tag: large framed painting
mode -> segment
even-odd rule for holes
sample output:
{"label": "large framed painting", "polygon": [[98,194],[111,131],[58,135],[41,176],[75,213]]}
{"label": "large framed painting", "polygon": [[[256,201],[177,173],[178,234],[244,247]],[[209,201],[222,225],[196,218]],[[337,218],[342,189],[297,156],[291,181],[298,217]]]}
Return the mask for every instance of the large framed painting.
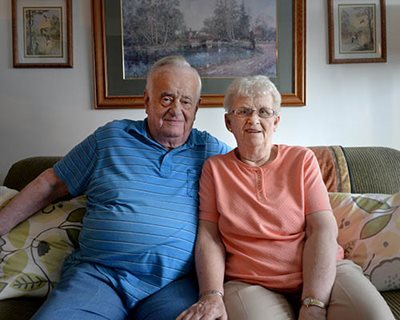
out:
{"label": "large framed painting", "polygon": [[363,63],[386,62],[386,11],[385,0],[328,0],[328,19],[329,41],[329,63]]}
{"label": "large framed painting", "polygon": [[12,0],[12,18],[13,52],[13,66],[16,68],[69,68],[73,67],[72,28],[72,0]]}
{"label": "large framed painting", "polygon": [[96,100],[96,108],[140,108],[144,106],[143,96],[146,74],[152,64],[158,59],[168,55],[183,55],[199,72],[203,82],[201,107],[222,106],[225,91],[232,79],[239,76],[261,74],[269,76],[283,95],[283,106],[304,106],[306,97],[305,74],[305,48],[306,0],[250,0],[246,1],[234,0],[175,0],[153,1],[125,0],[92,0],[94,40]]}

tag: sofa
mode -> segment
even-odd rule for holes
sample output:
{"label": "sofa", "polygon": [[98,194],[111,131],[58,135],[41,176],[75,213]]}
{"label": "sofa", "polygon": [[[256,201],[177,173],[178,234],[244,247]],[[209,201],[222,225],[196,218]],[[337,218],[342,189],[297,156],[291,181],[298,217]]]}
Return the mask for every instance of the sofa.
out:
{"label": "sofa", "polygon": [[[384,147],[353,147],[331,146],[314,146],[309,148],[315,153],[319,163],[324,181],[333,200],[341,204],[333,203],[342,216],[337,218],[340,235],[342,231],[348,237],[352,237],[361,232],[363,236],[362,241],[372,241],[383,228],[387,226],[394,211],[389,211],[387,203],[394,199],[388,197],[400,191],[400,151]],[[19,161],[12,165],[5,178],[3,185],[11,189],[20,190],[40,173],[54,164],[61,157],[31,157]],[[0,320],[18,320],[29,319],[46,298],[42,297],[17,297],[13,298],[0,300]],[[400,284],[397,288],[399,281],[394,274],[394,280],[382,282],[380,278],[386,278],[382,274],[390,265],[386,263],[382,269],[382,262],[378,273],[375,269],[366,275],[372,278],[379,287],[382,295],[390,307],[396,319],[400,319]],[[358,210],[365,204],[365,194],[372,194],[373,206],[368,201],[367,206],[369,211],[367,215],[358,213],[351,217],[357,220],[369,218],[378,212],[378,216],[373,219],[373,224],[370,220],[360,232],[353,229],[358,228],[357,223],[350,223],[348,217],[343,216],[352,208]],[[343,244],[345,251],[350,255],[358,250],[363,254],[354,255],[354,259],[367,256],[366,251],[372,248],[368,242],[358,243],[359,239],[347,239]],[[400,258],[391,259],[391,265],[399,262]],[[362,269],[368,271],[372,260],[368,260],[368,266]],[[391,238],[400,236],[400,231],[393,235],[392,231]],[[398,255],[400,250],[396,250],[390,254]],[[396,206],[395,210],[400,212],[400,206]],[[340,199],[346,198],[345,205]],[[385,251],[389,244],[385,241]],[[384,201],[379,199],[385,195]],[[384,203],[386,208],[381,210]],[[376,228],[377,222],[379,222],[377,231]],[[373,252],[373,257],[377,254]]]}

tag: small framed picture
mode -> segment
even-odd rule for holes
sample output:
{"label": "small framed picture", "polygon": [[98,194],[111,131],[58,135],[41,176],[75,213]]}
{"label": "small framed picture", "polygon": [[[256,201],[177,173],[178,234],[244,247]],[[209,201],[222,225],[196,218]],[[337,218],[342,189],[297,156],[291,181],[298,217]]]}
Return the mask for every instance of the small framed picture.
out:
{"label": "small framed picture", "polygon": [[333,64],[342,63],[361,63],[386,62],[386,12],[385,0],[328,0],[328,20],[329,42],[329,63]]}
{"label": "small framed picture", "polygon": [[18,68],[70,68],[73,66],[72,43],[72,0],[12,0],[12,24],[13,46],[13,67]]}

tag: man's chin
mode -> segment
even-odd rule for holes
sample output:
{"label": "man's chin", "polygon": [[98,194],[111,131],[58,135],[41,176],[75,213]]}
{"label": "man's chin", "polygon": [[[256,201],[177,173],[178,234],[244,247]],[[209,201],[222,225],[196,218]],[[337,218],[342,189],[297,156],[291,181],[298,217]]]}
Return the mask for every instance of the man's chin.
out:
{"label": "man's chin", "polygon": [[175,122],[169,122],[165,123],[165,121],[163,127],[162,125],[162,130],[165,134],[180,135],[184,132],[184,125],[181,123]]}
{"label": "man's chin", "polygon": [[182,128],[167,128],[169,129],[165,129],[161,132],[163,132],[164,137],[169,138],[179,138],[184,136],[184,130],[183,132]]}

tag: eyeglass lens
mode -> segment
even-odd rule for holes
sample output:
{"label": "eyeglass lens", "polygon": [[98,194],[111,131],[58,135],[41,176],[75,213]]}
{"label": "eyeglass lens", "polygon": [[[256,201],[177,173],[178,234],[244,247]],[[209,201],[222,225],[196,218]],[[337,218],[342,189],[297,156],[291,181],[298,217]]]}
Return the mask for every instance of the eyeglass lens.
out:
{"label": "eyeglass lens", "polygon": [[240,117],[248,117],[252,115],[254,113],[252,112],[257,112],[258,116],[262,118],[268,118],[273,116],[274,114],[274,110],[271,110],[273,109],[263,107],[259,109],[253,109],[245,107],[241,107],[239,108],[234,110],[231,112]]}

